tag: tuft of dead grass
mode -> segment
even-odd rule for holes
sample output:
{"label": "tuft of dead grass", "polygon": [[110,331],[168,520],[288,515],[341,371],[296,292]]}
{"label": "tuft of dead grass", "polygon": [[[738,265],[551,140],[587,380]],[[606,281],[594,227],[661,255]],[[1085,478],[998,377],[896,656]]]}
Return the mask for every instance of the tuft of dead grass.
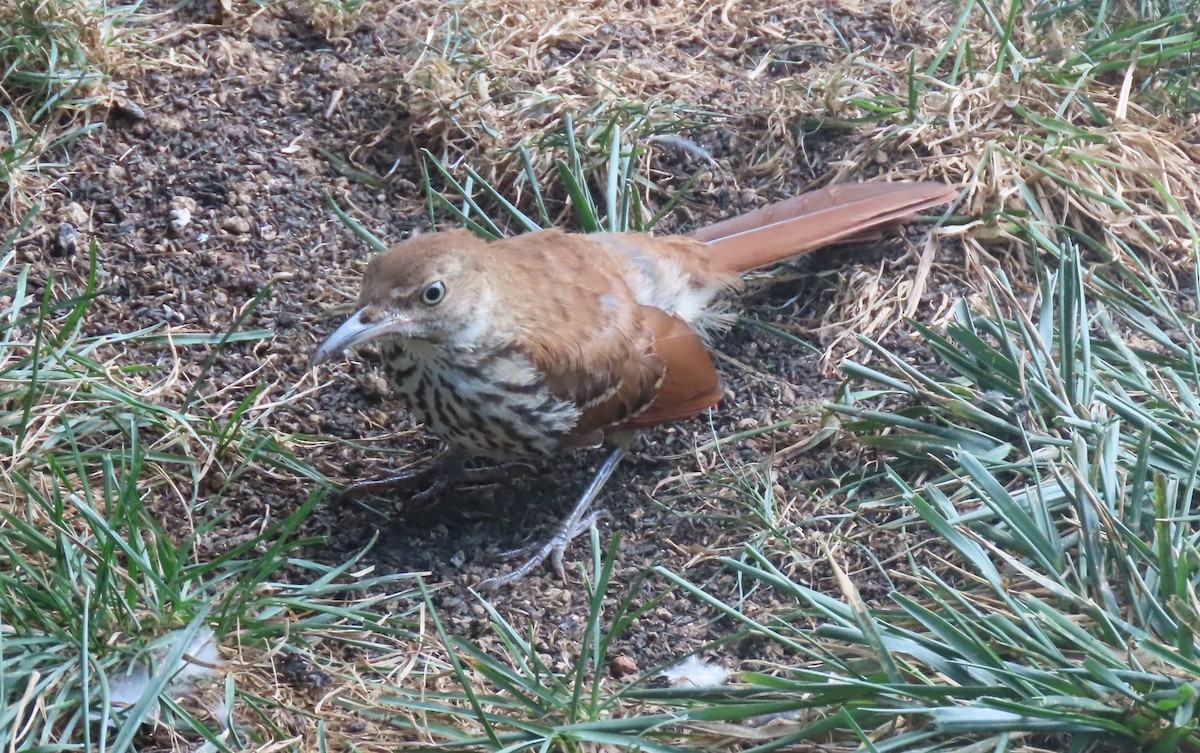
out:
{"label": "tuft of dead grass", "polygon": [[[801,139],[822,111],[827,90],[798,84],[796,70],[812,72],[842,58],[845,41],[821,3],[793,2],[758,8],[741,3],[647,4],[630,2],[567,6],[551,2],[497,2],[424,6],[429,28],[405,78],[402,99],[422,140],[436,153],[466,157],[491,183],[502,185],[511,173],[512,148],[519,144],[540,144],[553,139],[563,116],[570,114],[580,124],[605,125],[611,117],[640,122],[649,131],[676,131],[695,126],[709,128],[700,145],[721,153],[731,147],[717,143],[721,137],[737,141],[738,173],[759,179],[753,190],[778,189],[797,160],[804,161]],[[883,43],[872,59],[902,57],[920,39],[912,18],[892,17],[901,33]],[[841,11],[852,19],[883,14],[883,4],[856,4]]]}

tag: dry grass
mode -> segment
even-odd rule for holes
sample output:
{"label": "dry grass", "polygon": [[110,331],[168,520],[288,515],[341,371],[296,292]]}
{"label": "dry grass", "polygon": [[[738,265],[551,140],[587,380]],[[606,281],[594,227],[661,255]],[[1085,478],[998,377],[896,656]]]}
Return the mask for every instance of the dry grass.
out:
{"label": "dry grass", "polygon": [[[603,125],[611,115],[643,118],[650,127],[679,129],[679,122],[708,125],[720,135],[735,135],[756,149],[739,155],[738,174],[759,180],[753,189],[780,188],[802,151],[800,138],[812,120],[828,114],[827,101],[842,82],[838,34],[821,3],[795,2],[755,8],[741,3],[702,3],[694,5],[652,5],[630,2],[567,7],[553,2],[497,3],[439,6],[429,19],[423,49],[409,71],[404,101],[422,138],[430,141],[434,152],[465,156],[489,171],[484,177],[504,180],[506,152],[519,143],[540,143],[552,137],[567,112],[581,122]],[[884,44],[867,63],[902,59],[915,45]],[[892,18],[900,35],[917,34],[913,16]],[[819,83],[811,77],[833,60],[833,79]]]}

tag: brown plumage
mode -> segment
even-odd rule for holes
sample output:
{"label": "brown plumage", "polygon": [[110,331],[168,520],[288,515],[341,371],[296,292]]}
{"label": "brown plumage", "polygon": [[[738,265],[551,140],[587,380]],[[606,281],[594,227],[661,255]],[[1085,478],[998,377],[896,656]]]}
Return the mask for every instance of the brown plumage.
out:
{"label": "brown plumage", "polygon": [[[689,236],[654,237],[642,234],[571,234],[548,229],[489,243],[463,230],[416,236],[375,257],[367,267],[356,313],[316,351],[314,362],[366,340],[379,340],[389,375],[421,421],[462,453],[502,460],[549,454],[563,448],[598,445],[607,437],[621,446],[602,471],[605,478],[626,448],[632,431],[693,416],[718,403],[722,391],[707,348],[707,337],[727,323],[721,295],[738,284],[742,272],[832,243],[951,200],[954,190],[937,183],[865,183],[824,188],[707,227]],[[560,554],[599,488],[595,482],[553,541],[505,580],[514,580],[551,554],[561,571]]]}

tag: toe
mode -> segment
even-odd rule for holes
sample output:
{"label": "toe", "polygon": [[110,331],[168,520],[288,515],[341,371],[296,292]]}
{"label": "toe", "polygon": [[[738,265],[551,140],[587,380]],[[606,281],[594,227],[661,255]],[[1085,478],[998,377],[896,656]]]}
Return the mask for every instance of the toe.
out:
{"label": "toe", "polygon": [[566,583],[567,579],[563,561],[565,550],[565,544],[561,544],[553,547],[550,557],[552,566],[560,580]]}

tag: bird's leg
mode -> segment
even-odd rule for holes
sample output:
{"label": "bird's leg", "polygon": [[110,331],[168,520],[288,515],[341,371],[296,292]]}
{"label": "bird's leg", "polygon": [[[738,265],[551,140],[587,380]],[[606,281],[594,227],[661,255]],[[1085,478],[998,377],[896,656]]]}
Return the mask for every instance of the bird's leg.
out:
{"label": "bird's leg", "polygon": [[485,580],[480,585],[484,588],[495,589],[519,580],[549,558],[559,577],[565,580],[563,557],[567,544],[580,533],[589,529],[596,520],[608,513],[602,510],[589,511],[591,505],[613,473],[621,460],[628,452],[631,444],[629,440],[625,440],[615,447],[599,468],[589,485],[570,513],[562,522],[551,537],[542,544],[518,550],[514,553],[529,554],[527,559],[511,572]]}
{"label": "bird's leg", "polygon": [[453,446],[424,468],[414,471],[407,471],[373,479],[356,481],[345,486],[336,497],[337,502],[346,502],[363,496],[408,489],[418,489],[407,501],[414,504],[421,504],[437,496],[453,481],[466,480],[476,483],[485,483],[503,478],[502,468],[467,469],[463,466],[469,454],[459,447]]}

